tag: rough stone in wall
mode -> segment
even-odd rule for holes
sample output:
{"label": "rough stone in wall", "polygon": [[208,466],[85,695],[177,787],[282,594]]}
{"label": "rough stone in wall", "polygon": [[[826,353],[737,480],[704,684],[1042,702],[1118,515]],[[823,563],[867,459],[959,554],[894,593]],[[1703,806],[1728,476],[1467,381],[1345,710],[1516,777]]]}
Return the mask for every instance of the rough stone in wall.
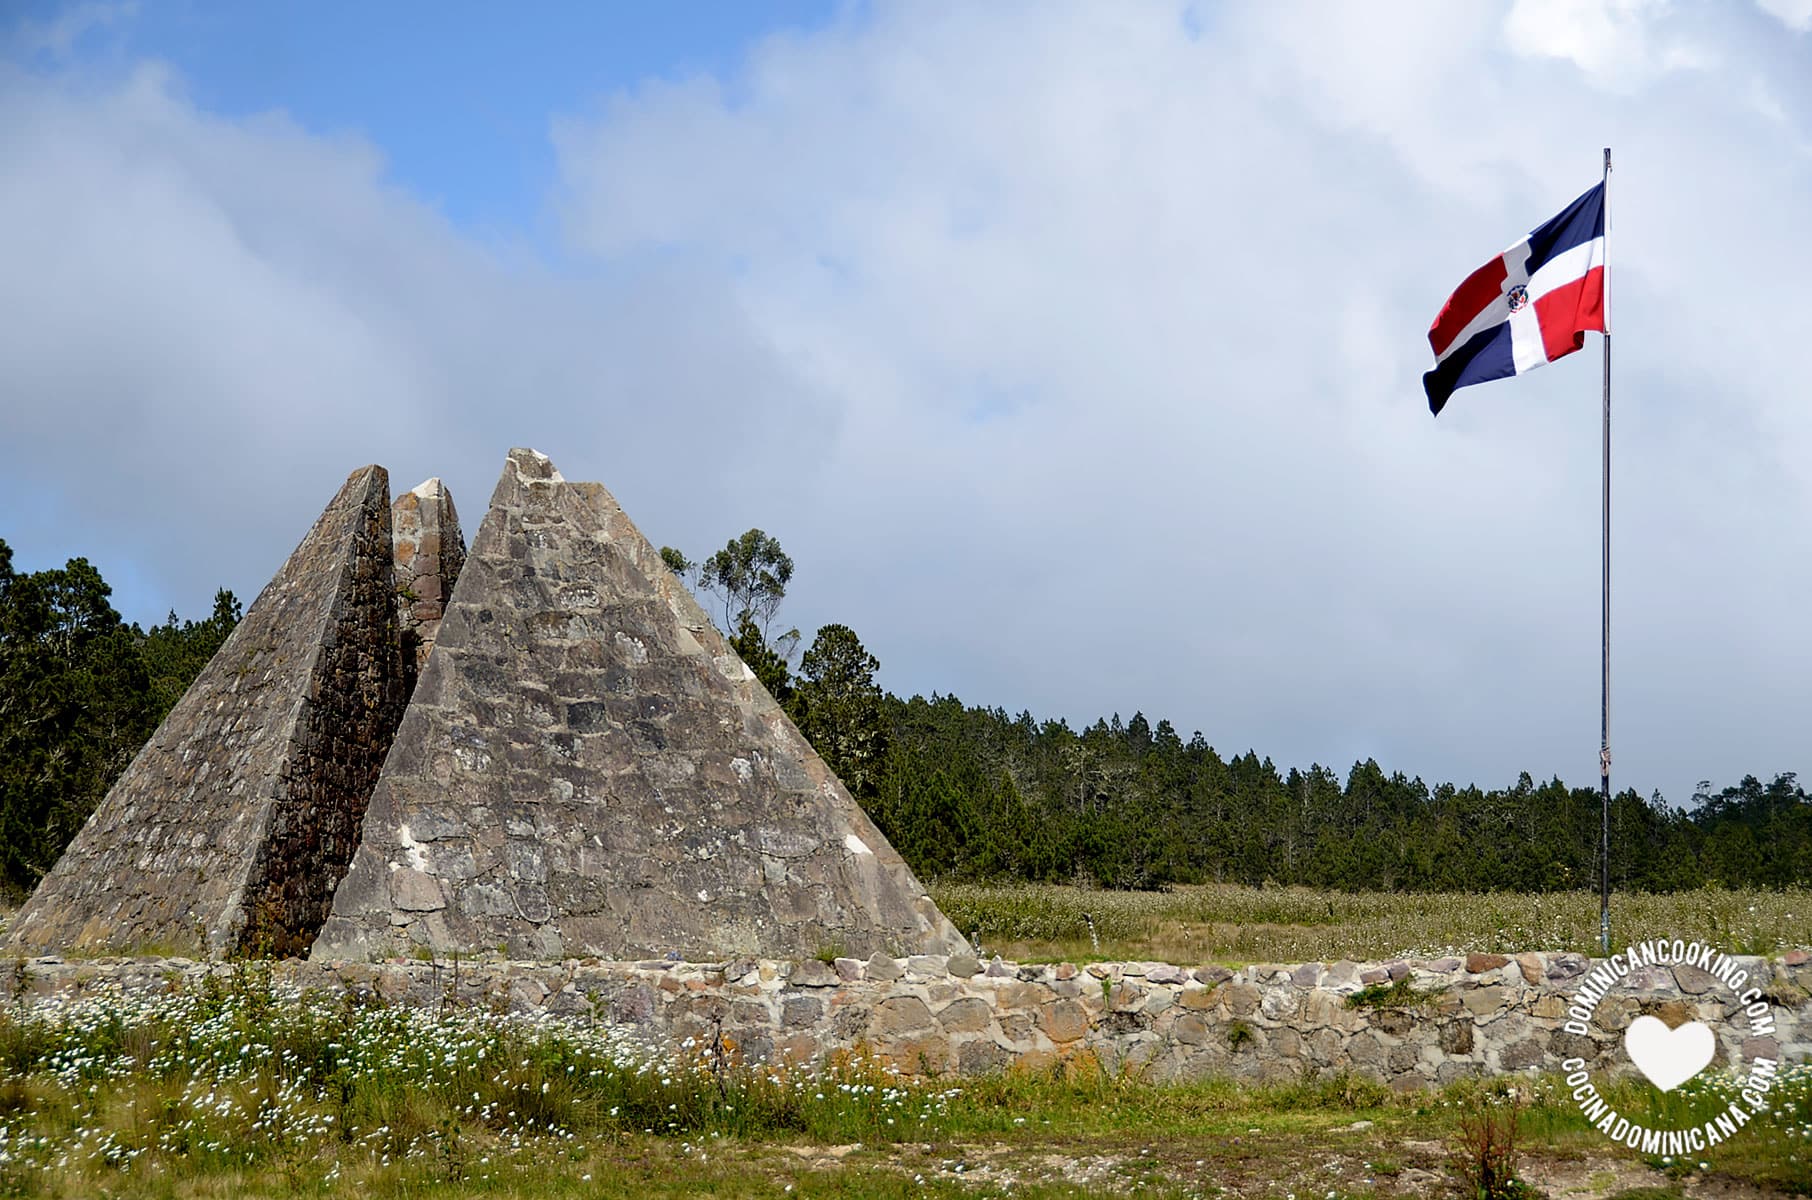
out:
{"label": "rough stone in wall", "polygon": [[946,952],[962,948],[961,936],[602,486],[565,481],[543,455],[512,450],[446,609],[439,633],[366,814],[360,845],[310,957],[363,960],[427,950],[545,960],[579,956],[659,958]]}
{"label": "rough stone in wall", "polygon": [[[1156,963],[984,964],[969,954],[834,960],[604,963],[290,962],[275,966],[277,988],[317,993],[340,1005],[349,998],[437,1008],[450,1004],[615,1027],[664,1060],[721,1038],[733,1061],[810,1063],[847,1051],[871,1054],[907,1073],[974,1076],[1015,1069],[1045,1073],[1066,1060],[1162,1082],[1225,1078],[1279,1083],[1351,1072],[1404,1091],[1449,1084],[1463,1078],[1554,1072],[1575,1056],[1602,1080],[1633,1074],[1623,1036],[1637,1016],[1653,1016],[1676,1028],[1692,1019],[1707,1023],[1718,1038],[1713,1066],[1741,1075],[1757,1057],[1798,1064],[1812,1051],[1812,955],[1797,949],[1778,959],[1740,958],[1734,964],[1766,1001],[1766,1029],[1728,984],[1692,966],[1638,968],[1603,997],[1583,1035],[1566,1028],[1582,982],[1605,962],[1570,953],[1450,956],[1434,959],[1188,968]],[[193,986],[228,967],[167,960],[105,962],[38,959],[21,965],[25,1000],[77,993],[163,993],[177,980]],[[1418,998],[1377,1007],[1349,1003],[1366,985],[1407,979]]]}
{"label": "rough stone in wall", "polygon": [[419,673],[430,655],[442,617],[446,598],[450,595],[466,556],[466,548],[452,496],[437,476],[398,496],[392,507],[398,621],[402,641],[405,697],[413,692]]}
{"label": "rough stone in wall", "polygon": [[404,705],[395,612],[388,476],[380,466],[356,471],[115,785],[12,923],[9,938],[14,952],[134,950],[220,955],[247,951],[299,954],[309,947],[353,851],[364,809]]}

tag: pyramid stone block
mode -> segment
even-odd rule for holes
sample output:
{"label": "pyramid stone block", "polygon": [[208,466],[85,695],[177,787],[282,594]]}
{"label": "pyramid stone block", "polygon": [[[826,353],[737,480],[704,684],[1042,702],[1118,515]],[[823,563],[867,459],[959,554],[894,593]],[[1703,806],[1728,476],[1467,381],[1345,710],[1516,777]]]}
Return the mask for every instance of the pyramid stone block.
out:
{"label": "pyramid stone block", "polygon": [[465,558],[466,549],[453,499],[439,478],[432,478],[396,498],[392,510],[398,616],[404,655],[405,695],[410,695],[432,649],[445,606]]}
{"label": "pyramid stone block", "polygon": [[401,660],[396,624],[388,476],[380,466],[356,471],[115,785],[12,923],[10,939],[14,951],[143,952],[225,955],[243,952],[301,953],[311,944],[354,849],[364,809],[403,707]]}
{"label": "pyramid stone block", "polygon": [[564,481],[545,456],[514,450],[447,605],[435,642],[365,815],[362,839],[311,954],[318,959],[370,959],[427,949],[539,959],[570,957],[718,959],[733,956],[951,952],[963,946],[961,936],[603,487]]}

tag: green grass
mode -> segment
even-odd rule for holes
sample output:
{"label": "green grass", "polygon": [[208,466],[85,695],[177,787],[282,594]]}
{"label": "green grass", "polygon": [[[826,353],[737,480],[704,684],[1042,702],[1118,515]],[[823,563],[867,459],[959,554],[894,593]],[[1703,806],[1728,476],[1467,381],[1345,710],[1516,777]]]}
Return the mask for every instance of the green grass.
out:
{"label": "green grass", "polygon": [[1375,984],[1364,987],[1346,997],[1344,1003],[1349,1009],[1417,1008],[1439,997],[1445,989],[1441,988],[1422,989],[1415,986],[1408,975],[1390,982]]}
{"label": "green grass", "polygon": [[[778,1192],[790,1181],[803,1194],[924,1194],[917,1180],[931,1173],[931,1194],[967,1194],[962,1145],[986,1146],[979,1158],[1012,1159],[1026,1146],[1088,1147],[1122,1182],[1152,1172],[1129,1145],[1236,1134],[1262,1117],[1270,1133],[1297,1137],[1399,1102],[1379,1085],[1343,1078],[1247,1092],[1223,1083],[1164,1091],[1084,1064],[1044,1074],[1012,1074],[965,1082],[906,1080],[853,1056],[805,1070],[774,1071],[718,1060],[684,1046],[677,1057],[649,1051],[613,1033],[468,1011],[440,1014],[284,997],[250,967],[230,985],[147,998],[91,997],[64,1007],[14,1007],[0,1018],[0,1190],[15,1195],[251,1195],[668,1194]],[[1074,1194],[1060,1169],[1047,1188],[1035,1180],[1018,1194]]]}
{"label": "green grass", "polygon": [[[979,934],[985,953],[1016,961],[1156,960],[1181,964],[1377,960],[1471,952],[1514,953],[1531,950],[1595,952],[1600,901],[1594,893],[1389,894],[1225,885],[1185,886],[1166,892],[1114,892],[1050,885],[940,884],[931,886],[933,898],[964,934]],[[1660,935],[1702,939],[1733,953],[1759,954],[1812,945],[1812,889],[1774,891],[1709,889],[1671,894],[1619,894],[1613,897],[1613,925],[1618,944]],[[1092,939],[1084,913],[1094,920]]]}
{"label": "green grass", "polygon": [[[1590,1128],[1556,1079],[1461,1083],[1439,1093],[1401,1096],[1355,1075],[1254,1088],[1222,1079],[1162,1087],[1079,1063],[1060,1070],[961,1080],[904,1079],[854,1055],[804,1070],[768,1071],[692,1045],[651,1050],[610,1031],[468,1011],[427,1012],[281,994],[260,964],[243,964],[230,981],[154,997],[89,996],[63,1006],[0,1002],[0,1196],[315,1197],[912,1196],[1239,1195],[1277,1200],[1445,1194],[1458,1115],[1483,1102],[1520,1104],[1525,1175],[1539,1185],[1572,1170],[1610,1181],[1596,1193],[1638,1200],[1709,1194],[1812,1194],[1812,1073],[1789,1067],[1771,1113],[1696,1162],[1646,1161]],[[985,949],[1013,958],[1251,962],[1368,959],[1469,950],[1592,949],[1597,899],[1586,895],[1386,896],[1218,886],[1137,895],[1051,887],[939,887],[933,894],[965,932],[980,928]],[[1812,942],[1812,894],[1800,891],[1618,897],[1619,941],[1656,932],[1708,938],[1737,951],[1766,952]],[[1649,1124],[1681,1126],[1729,1103],[1730,1080],[1708,1075],[1665,1097],[1638,1082],[1604,1089],[1620,1112]],[[1090,939],[1082,912],[1092,915],[1101,949]],[[1385,988],[1379,1002],[1411,1003]]]}
{"label": "green grass", "polygon": [[[254,963],[226,982],[147,998],[94,995],[59,1004],[12,1004],[0,1009],[0,1194],[22,1196],[319,1196],[323,1197],[805,1195],[1217,1195],[1336,1197],[1394,1194],[1401,1179],[1442,1180],[1458,1116],[1481,1103],[1520,1104],[1530,1174],[1598,1157],[1640,1177],[1633,1186],[1665,1189],[1680,1180],[1812,1194],[1802,1150],[1812,1135],[1812,1074],[1790,1069],[1775,1096],[1777,1112],[1697,1163],[1644,1163],[1588,1127],[1557,1080],[1459,1084],[1440,1093],[1403,1095],[1351,1074],[1258,1087],[1218,1079],[1168,1087],[1102,1071],[1090,1061],[973,1079],[905,1079],[853,1055],[805,1069],[771,1070],[689,1046],[653,1051],[611,1031],[468,1010],[431,1012],[287,995]],[[1644,1084],[1609,1087],[1606,1095],[1627,1115],[1679,1124],[1729,1103],[1730,1082],[1711,1078],[1661,1098]]]}

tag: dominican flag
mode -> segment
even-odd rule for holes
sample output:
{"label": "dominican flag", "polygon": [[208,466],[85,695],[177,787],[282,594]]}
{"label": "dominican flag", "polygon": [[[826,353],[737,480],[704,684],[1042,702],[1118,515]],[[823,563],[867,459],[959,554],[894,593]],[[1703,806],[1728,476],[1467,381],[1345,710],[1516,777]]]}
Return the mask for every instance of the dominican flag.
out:
{"label": "dominican flag", "polygon": [[1606,293],[1605,187],[1601,183],[1468,277],[1446,302],[1428,332],[1437,365],[1422,376],[1431,411],[1437,415],[1457,388],[1524,373],[1582,348],[1586,331],[1607,332]]}

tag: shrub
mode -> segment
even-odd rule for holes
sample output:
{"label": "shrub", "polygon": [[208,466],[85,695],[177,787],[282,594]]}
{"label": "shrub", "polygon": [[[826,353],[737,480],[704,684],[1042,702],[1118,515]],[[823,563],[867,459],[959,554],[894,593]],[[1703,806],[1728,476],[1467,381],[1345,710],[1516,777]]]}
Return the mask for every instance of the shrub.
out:
{"label": "shrub", "polygon": [[1450,1151],[1450,1164],[1467,1200],[1526,1200],[1539,1194],[1516,1175],[1516,1162],[1521,1102],[1514,1097],[1485,1092],[1462,1100]]}

